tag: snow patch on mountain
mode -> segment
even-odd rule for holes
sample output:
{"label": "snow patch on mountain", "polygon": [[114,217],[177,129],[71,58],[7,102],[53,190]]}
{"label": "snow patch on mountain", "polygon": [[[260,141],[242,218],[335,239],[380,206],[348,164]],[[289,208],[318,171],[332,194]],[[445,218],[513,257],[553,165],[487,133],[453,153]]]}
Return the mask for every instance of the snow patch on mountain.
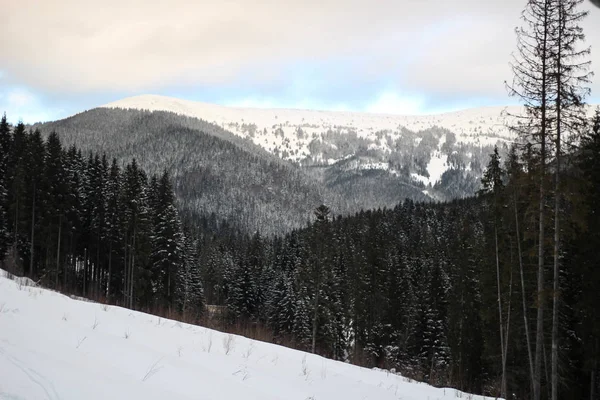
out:
{"label": "snow patch on mountain", "polygon": [[372,139],[385,131],[399,136],[401,127],[415,132],[436,126],[455,132],[458,142],[487,144],[494,143],[499,139],[508,139],[512,137],[505,125],[504,112],[514,113],[519,111],[519,107],[482,107],[440,114],[426,115],[403,115],[375,114],[356,112],[305,110],[291,109],[270,109],[230,107],[154,95],[140,95],[119,100],[102,106],[108,108],[126,108],[154,111],[167,111],[198,118],[220,125],[238,135],[251,138],[254,142],[270,151],[288,149],[294,152],[286,158],[300,160],[309,153],[308,146],[311,140],[317,138],[329,130],[338,130],[343,133],[355,132],[358,137]]}
{"label": "snow patch on mountain", "polygon": [[[341,163],[347,163],[343,168],[347,170],[352,166],[357,171],[367,169],[378,169],[401,178],[426,185],[434,185],[442,180],[444,173],[451,168],[471,172],[471,180],[479,180],[482,166],[487,165],[487,157],[495,144],[512,141],[515,137],[506,125],[515,121],[511,115],[522,114],[522,108],[518,106],[500,107],[483,107],[432,115],[406,115],[374,114],[355,112],[229,107],[154,95],[143,95],[123,99],[107,104],[101,107],[171,112],[208,121],[252,142],[278,157],[304,165],[332,166]],[[356,161],[351,164],[345,162],[351,158]]]}

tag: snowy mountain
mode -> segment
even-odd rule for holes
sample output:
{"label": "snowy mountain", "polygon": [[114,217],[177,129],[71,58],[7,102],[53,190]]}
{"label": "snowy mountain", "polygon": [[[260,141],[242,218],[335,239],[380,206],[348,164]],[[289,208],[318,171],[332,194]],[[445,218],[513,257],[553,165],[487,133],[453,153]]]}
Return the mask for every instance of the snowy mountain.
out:
{"label": "snowy mountain", "polygon": [[[124,99],[107,104],[102,107],[159,111],[167,111],[182,115],[199,118],[215,124],[241,137],[250,139],[254,143],[285,160],[296,161],[302,164],[321,164],[330,165],[355,156],[361,150],[370,152],[369,159],[356,160],[354,168],[387,170],[391,168],[389,158],[398,152],[400,147],[405,151],[408,144],[407,139],[412,139],[411,145],[418,146],[423,137],[418,133],[434,129],[441,133],[435,136],[435,143],[431,143],[431,156],[426,166],[427,174],[413,173],[415,179],[426,184],[434,184],[440,180],[443,173],[452,166],[442,149],[445,143],[452,141],[454,144],[487,147],[512,138],[505,124],[504,112],[513,113],[520,111],[518,107],[485,107],[435,115],[404,116],[353,112],[338,112],[286,109],[267,109],[228,107],[154,95],[142,95]],[[392,168],[391,174],[399,173]],[[445,135],[448,130],[452,135]]]}
{"label": "snowy mountain", "polygon": [[28,279],[9,280],[5,271],[0,272],[0,399],[78,399],[220,399],[224,400],[255,399],[315,400],[319,399],[446,400],[461,398],[484,400],[482,396],[470,395],[453,389],[435,388],[386,371],[367,369],[274,345],[256,341],[113,306],[75,300],[55,292],[35,287]]}
{"label": "snowy mountain", "polygon": [[[356,133],[359,138],[375,141],[379,137],[378,132],[399,133],[402,127],[415,132],[435,127],[443,128],[455,132],[457,143],[493,144],[499,139],[509,140],[511,136],[506,127],[503,112],[515,113],[519,111],[519,107],[483,107],[441,114],[408,116],[385,114],[372,114],[356,112],[324,111],[289,109],[271,109],[228,107],[155,95],[140,95],[119,100],[102,106],[108,108],[128,108],[153,111],[168,111],[183,115],[199,118],[217,124],[240,136],[252,138],[253,142],[272,152],[287,145],[294,151],[283,158],[300,161],[311,154],[309,146],[311,139],[329,130],[334,130],[344,133]],[[393,147],[385,141],[379,148],[391,151]],[[299,130],[303,130],[303,135],[298,135]]]}
{"label": "snowy mountain", "polygon": [[501,153],[506,151],[506,142],[512,138],[504,123],[503,112],[516,113],[518,108],[489,107],[430,116],[399,116],[344,112],[273,109],[234,108],[150,95],[128,98],[57,121],[35,125],[46,135],[55,130],[66,145],[76,145],[84,151],[104,152],[126,163],[135,157],[149,173],[161,173],[165,168],[173,175],[177,195],[183,210],[198,215],[214,214],[251,232],[284,233],[304,225],[313,218],[313,209],[325,202],[336,215],[348,215],[361,210],[395,206],[407,198],[417,201],[445,200],[473,195],[480,187],[480,179],[495,144],[499,144]]}

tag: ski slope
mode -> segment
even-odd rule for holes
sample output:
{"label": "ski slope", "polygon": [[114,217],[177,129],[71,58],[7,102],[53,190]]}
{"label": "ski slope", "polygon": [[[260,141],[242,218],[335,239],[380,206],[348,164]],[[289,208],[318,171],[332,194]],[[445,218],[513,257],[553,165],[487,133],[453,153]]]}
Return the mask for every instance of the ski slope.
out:
{"label": "ski slope", "polygon": [[398,400],[437,400],[463,398],[482,400],[482,396],[473,396],[451,389],[439,389],[383,371],[362,368],[274,345],[260,342],[117,307],[76,300],[51,291],[28,285],[30,281],[13,281],[0,274],[0,383],[0,399],[12,400],[61,399],[179,399],[266,400],[275,399],[298,400],[346,400],[357,399]]}

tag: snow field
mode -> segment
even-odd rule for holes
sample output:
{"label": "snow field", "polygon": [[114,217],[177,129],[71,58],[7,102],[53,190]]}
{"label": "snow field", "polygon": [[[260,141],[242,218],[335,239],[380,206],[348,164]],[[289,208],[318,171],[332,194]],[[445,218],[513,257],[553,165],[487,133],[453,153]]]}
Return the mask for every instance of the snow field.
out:
{"label": "snow field", "polygon": [[75,300],[55,292],[27,285],[27,281],[16,282],[1,275],[0,280],[0,399],[221,399],[225,400],[250,399],[329,400],[371,399],[436,400],[462,398],[482,400],[482,396],[473,396],[451,389],[438,389],[385,371],[362,368],[279,346],[256,341],[113,306]]}

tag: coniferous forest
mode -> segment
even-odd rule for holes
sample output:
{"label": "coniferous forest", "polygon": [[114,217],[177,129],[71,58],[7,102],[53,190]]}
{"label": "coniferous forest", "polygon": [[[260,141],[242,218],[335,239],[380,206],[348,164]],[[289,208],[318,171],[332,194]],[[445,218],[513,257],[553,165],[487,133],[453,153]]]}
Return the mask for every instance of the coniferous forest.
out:
{"label": "coniferous forest", "polygon": [[68,294],[217,327],[368,367],[384,368],[427,383],[512,399],[600,399],[600,321],[596,310],[600,303],[600,108],[590,118],[585,105],[591,74],[580,22],[587,14],[578,10],[580,0],[529,0],[523,14],[524,27],[517,30],[517,52],[512,63],[514,78],[506,87],[525,107],[511,127],[516,139],[503,157],[496,147],[483,174],[480,191],[468,198],[439,203],[404,200],[392,208],[367,210],[343,217],[324,204],[314,204],[314,216],[308,226],[281,234],[252,233],[212,213],[184,213],[175,197],[169,173],[149,176],[134,158],[123,164],[109,154],[85,153],[75,146],[63,147],[58,134],[9,125],[5,115],[0,124],[0,251],[2,268]]}
{"label": "coniferous forest", "polygon": [[[538,157],[531,151],[520,154],[515,146],[504,161],[492,153],[479,196],[445,203],[416,203],[407,199],[393,209],[363,211],[353,216],[338,217],[324,205],[315,208],[314,221],[307,227],[273,238],[247,234],[210,215],[191,221],[180,220],[168,175],[148,177],[134,160],[122,166],[100,154],[83,154],[75,147],[64,149],[54,132],[44,141],[38,131],[27,132],[22,124],[11,128],[4,117],[0,126],[2,181],[2,237],[3,267],[61,291],[122,306],[174,316],[252,334],[260,329],[260,338],[365,366],[386,368],[423,381],[493,395],[500,393],[504,374],[507,388],[517,398],[529,398],[532,384],[530,373],[536,330],[536,312],[541,300],[548,308],[556,295],[560,300],[559,339],[560,385],[579,398],[596,398],[600,331],[596,316],[599,275],[598,271],[600,170],[600,112],[596,113],[563,175],[568,187],[561,207],[562,223],[560,293],[552,293],[552,262],[546,262],[545,291],[540,295],[537,290],[537,198]],[[544,332],[542,389],[547,390],[551,344],[549,332]],[[205,304],[226,307],[218,322],[208,319]],[[554,224],[550,193],[544,210],[550,226]],[[544,327],[552,325],[552,313],[544,314]],[[550,243],[555,233],[548,228],[543,239]]]}

